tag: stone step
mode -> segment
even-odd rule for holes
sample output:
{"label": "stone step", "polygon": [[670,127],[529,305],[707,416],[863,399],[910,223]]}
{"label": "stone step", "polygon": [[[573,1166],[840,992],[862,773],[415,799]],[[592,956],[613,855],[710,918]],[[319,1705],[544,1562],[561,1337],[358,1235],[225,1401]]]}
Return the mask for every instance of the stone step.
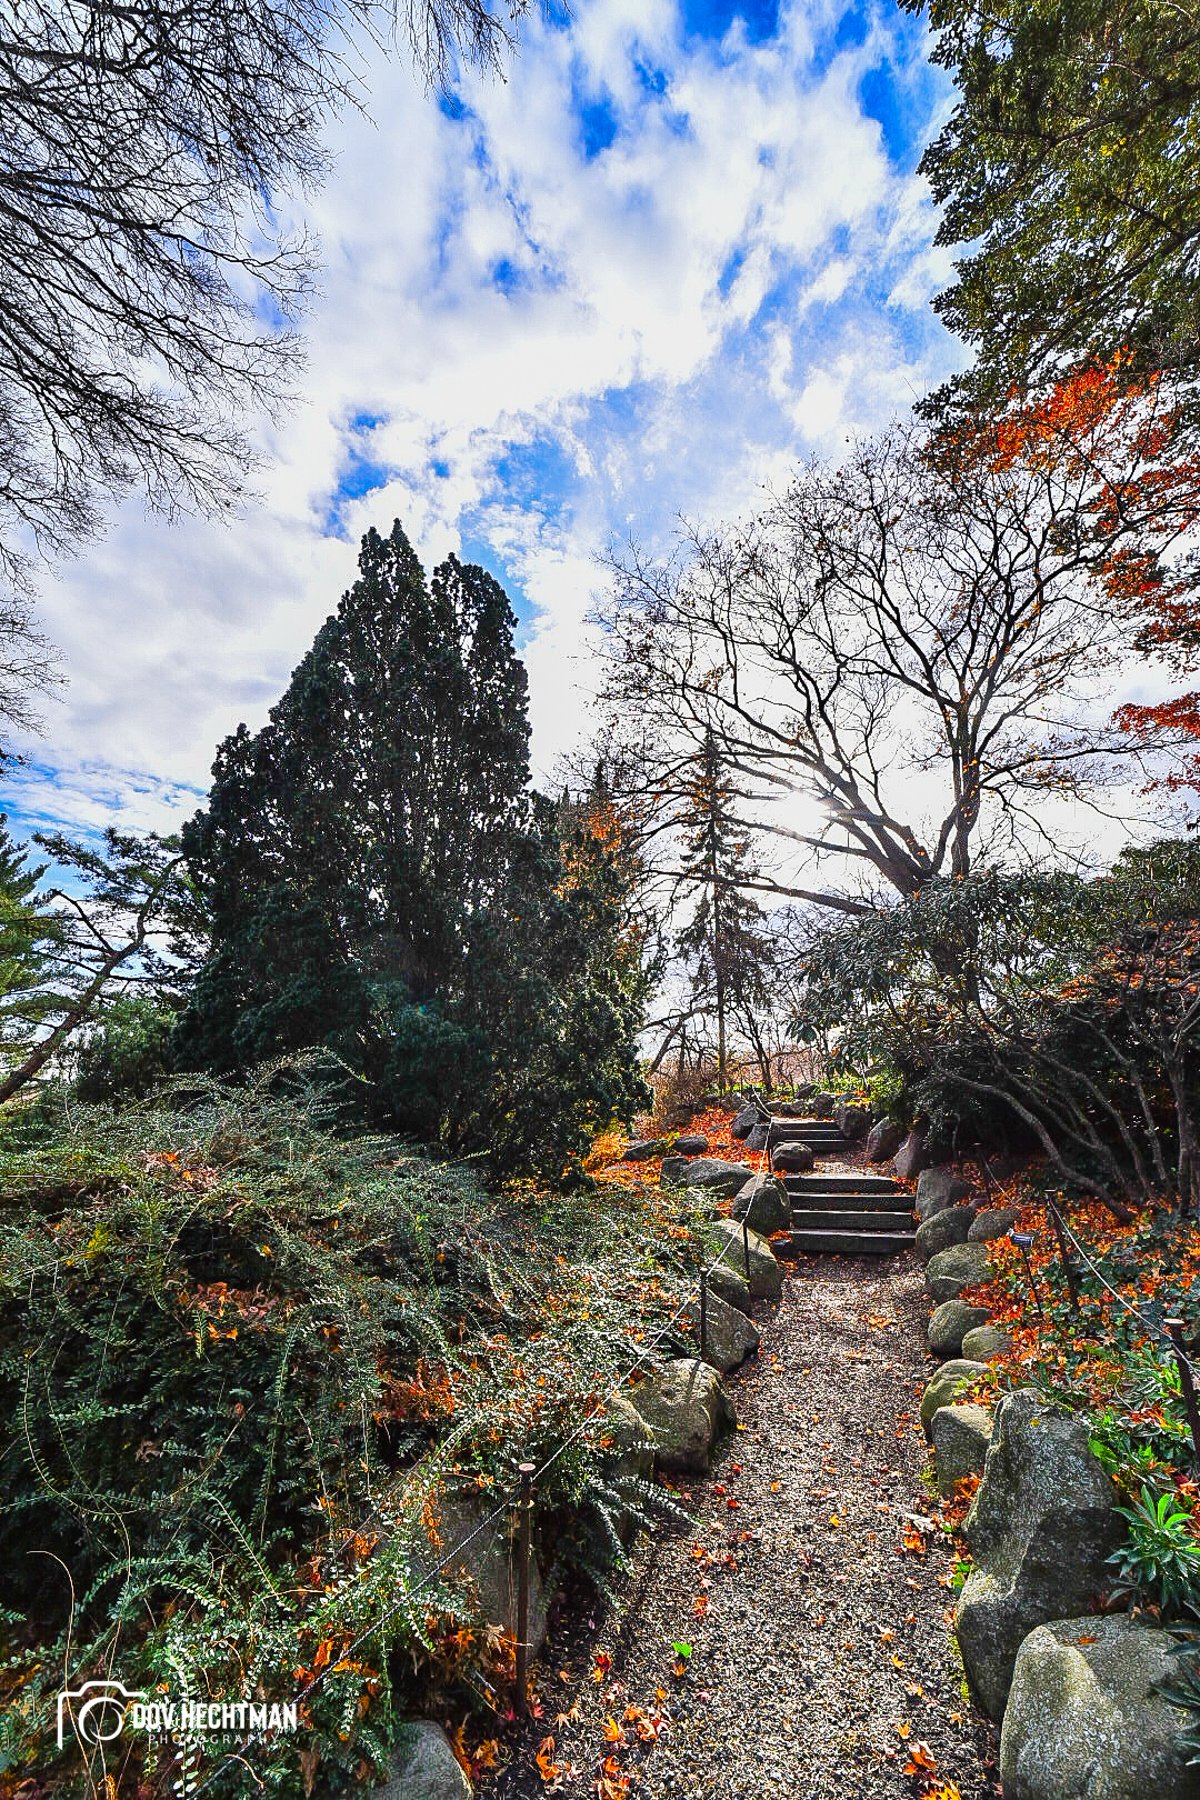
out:
{"label": "stone step", "polygon": [[791,1252],[813,1255],[830,1254],[880,1256],[897,1254],[911,1247],[914,1241],[913,1232],[858,1232],[850,1230],[793,1230],[790,1240]]}
{"label": "stone step", "polygon": [[908,1217],[886,1209],[865,1207],[856,1209],[828,1208],[795,1208],[792,1213],[792,1228],[797,1231],[846,1231],[897,1234],[912,1233],[912,1222]]}
{"label": "stone step", "polygon": [[848,1209],[878,1213],[887,1218],[901,1220],[907,1229],[913,1225],[909,1197],[904,1195],[865,1193],[852,1190],[824,1193],[809,1190],[800,1194],[792,1193],[790,1197],[793,1211],[835,1212]]}
{"label": "stone step", "polygon": [[794,1195],[804,1195],[820,1193],[847,1194],[882,1194],[903,1196],[907,1209],[911,1209],[912,1197],[900,1184],[888,1177],[872,1175],[856,1171],[841,1172],[817,1171],[809,1174],[787,1176],[784,1181],[788,1192]]}
{"label": "stone step", "polygon": [[845,1146],[848,1142],[844,1134],[831,1121],[817,1120],[782,1120],[771,1122],[771,1144],[798,1141],[814,1143],[818,1140],[822,1142],[832,1142]]}

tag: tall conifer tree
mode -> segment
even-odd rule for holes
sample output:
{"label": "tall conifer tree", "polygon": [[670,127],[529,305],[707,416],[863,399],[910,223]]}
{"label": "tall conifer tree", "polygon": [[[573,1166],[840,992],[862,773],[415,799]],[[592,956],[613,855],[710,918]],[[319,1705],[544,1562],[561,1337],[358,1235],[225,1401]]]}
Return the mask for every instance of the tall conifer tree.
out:
{"label": "tall conifer tree", "polygon": [[[179,1030],[183,1060],[228,1071],[304,1047],[325,1047],[366,1078],[367,1109],[382,1121],[458,1148],[502,1147],[502,1157],[541,1156],[558,1173],[579,1147],[582,1133],[641,1101],[632,1046],[638,1022],[628,987],[606,992],[616,894],[606,876],[565,887],[562,837],[530,793],[526,677],[513,645],[514,616],[502,588],[484,570],[451,557],[428,579],[398,523],[386,539],[371,531],[363,541],[358,575],[259,733],[238,729],[219,749],[208,803],[184,833],[191,867],[212,911],[213,950]],[[593,1007],[588,1047],[563,1026],[568,993],[574,1008]],[[504,1113],[503,1129],[489,1130],[488,1113]]]}
{"label": "tall conifer tree", "polygon": [[716,1026],[719,1087],[727,1087],[731,1025],[736,1018],[751,1037],[755,1036],[755,1015],[766,1006],[766,974],[772,956],[761,909],[742,892],[742,884],[755,876],[749,853],[749,834],[735,814],[737,797],[714,733],[707,731],[680,813],[682,851],[679,878],[696,897],[693,913],[678,935],[677,946],[691,972],[694,1000],[710,1010]]}

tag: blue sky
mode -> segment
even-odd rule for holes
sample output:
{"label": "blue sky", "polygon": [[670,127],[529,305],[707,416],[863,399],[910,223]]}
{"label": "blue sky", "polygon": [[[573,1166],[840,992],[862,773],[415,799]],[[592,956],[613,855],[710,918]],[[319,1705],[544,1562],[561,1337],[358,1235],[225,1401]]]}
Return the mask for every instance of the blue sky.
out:
{"label": "blue sky", "polygon": [[442,101],[424,92],[402,64],[371,55],[369,118],[347,116],[331,125],[332,173],[322,192],[284,215],[321,236],[325,274],[306,323],[308,358],[297,405],[282,419],[251,422],[263,454],[259,496],[234,521],[165,523],[124,507],[104,539],[45,584],[45,625],[64,651],[70,684],[4,800],[16,824],[173,826],[203,792],[216,741],[243,719],[256,726],[350,579],[360,533],[399,517],[429,560],[453,549],[488,566],[510,587],[530,670],[535,756],[543,771],[589,727],[594,645],[586,615],[604,580],[598,559],[615,538],[665,548],[680,516],[707,520],[742,513],[806,455],[836,455],[848,436],[882,425],[963,360],[928,305],[951,271],[932,241],[937,219],[915,164],[949,97],[925,59],[921,25],[892,6],[667,0],[578,0],[568,17],[530,19],[505,80],[465,76]]}

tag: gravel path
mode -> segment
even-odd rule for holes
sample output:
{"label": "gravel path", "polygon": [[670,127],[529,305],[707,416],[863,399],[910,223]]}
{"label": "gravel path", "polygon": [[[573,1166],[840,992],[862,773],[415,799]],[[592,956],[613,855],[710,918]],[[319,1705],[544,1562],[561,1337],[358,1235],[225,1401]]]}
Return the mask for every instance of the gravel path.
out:
{"label": "gravel path", "polygon": [[[779,1308],[757,1308],[764,1339],[759,1361],[734,1381],[740,1426],[711,1478],[683,1490],[695,1529],[664,1530],[644,1546],[610,1613],[580,1611],[559,1621],[539,1669],[541,1715],[509,1741],[510,1756],[484,1789],[487,1800],[525,1800],[549,1792],[614,1800],[625,1794],[650,1800],[918,1800],[982,1800],[996,1794],[994,1731],[969,1708],[947,1624],[954,1550],[945,1534],[913,1525],[938,1509],[922,1478],[926,1458],[915,1403],[929,1369],[922,1336],[929,1312],[916,1264],[908,1256],[888,1263],[837,1258],[804,1259],[790,1272]],[[675,1643],[690,1645],[690,1658],[675,1659]]]}

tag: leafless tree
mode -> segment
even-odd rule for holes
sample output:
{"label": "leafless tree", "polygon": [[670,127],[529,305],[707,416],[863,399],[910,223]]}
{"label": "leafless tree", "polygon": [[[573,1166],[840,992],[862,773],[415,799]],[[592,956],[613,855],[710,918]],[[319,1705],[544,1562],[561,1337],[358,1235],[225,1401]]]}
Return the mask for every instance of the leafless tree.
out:
{"label": "leafless tree", "polygon": [[381,45],[399,36],[431,82],[443,78],[455,53],[481,64],[495,63],[526,0],[403,0],[396,11],[368,0],[0,0],[0,571],[19,583],[35,553],[62,553],[97,528],[106,503],[137,487],[155,507],[225,509],[242,493],[251,458],[239,421],[246,406],[272,408],[285,396],[297,349],[294,326],[314,265],[314,245],[281,230],[277,208],[284,194],[309,187],[325,168],[319,128],[332,107],[363,99],[355,62],[365,37]]}
{"label": "leafless tree", "polygon": [[[1098,802],[1119,769],[1144,750],[1104,723],[1103,685],[1126,645],[1126,629],[1094,578],[1107,556],[1137,538],[1138,520],[1126,512],[1100,523],[1091,504],[1096,475],[1075,457],[996,466],[985,461],[939,464],[920,429],[900,426],[859,445],[841,468],[812,463],[759,517],[740,527],[686,534],[673,560],[655,563],[634,551],[615,565],[616,595],[604,613],[612,655],[607,697],[617,716],[667,756],[715,731],[727,758],[765,801],[757,827],[801,854],[818,879],[804,888],[780,881],[778,893],[848,911],[866,911],[882,886],[910,896],[941,875],[967,874],[980,843],[1026,845],[1053,836],[1049,797]],[[820,874],[832,861],[839,870],[832,884]]]}
{"label": "leafless tree", "polygon": [[0,766],[5,760],[4,743],[13,732],[36,733],[42,725],[40,702],[62,684],[60,657],[37,626],[29,599],[21,593],[0,594]]}

